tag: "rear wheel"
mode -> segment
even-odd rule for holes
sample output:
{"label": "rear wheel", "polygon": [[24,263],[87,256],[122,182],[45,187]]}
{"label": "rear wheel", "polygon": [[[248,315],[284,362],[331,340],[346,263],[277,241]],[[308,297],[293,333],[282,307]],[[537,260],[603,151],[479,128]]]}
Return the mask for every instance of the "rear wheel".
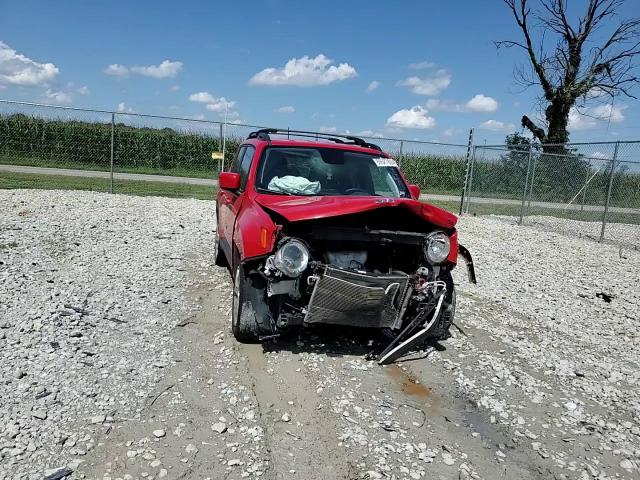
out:
{"label": "rear wheel", "polygon": [[233,280],[232,319],[232,332],[237,340],[243,342],[254,342],[259,340],[260,335],[267,335],[271,333],[271,314],[265,296],[265,287],[261,282],[246,275],[244,264],[239,264],[234,271]]}

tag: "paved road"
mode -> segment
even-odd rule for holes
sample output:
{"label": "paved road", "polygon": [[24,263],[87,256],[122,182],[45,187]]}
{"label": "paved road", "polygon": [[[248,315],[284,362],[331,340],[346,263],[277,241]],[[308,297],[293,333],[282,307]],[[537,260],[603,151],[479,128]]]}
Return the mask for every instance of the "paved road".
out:
{"label": "paved road", "polygon": [[[0,165],[0,172],[7,172],[29,174],[80,177],[110,179],[110,172],[104,171],[83,170],[71,169],[5,165]],[[184,177],[147,174],[138,174],[114,172],[113,176],[115,180],[144,181],[185,184],[193,185],[218,186],[218,181],[214,179]]]}
{"label": "paved road", "polygon": [[[69,169],[37,167],[28,166],[0,165],[0,172],[8,172],[30,174],[66,176],[110,179],[110,172],[100,171]],[[139,174],[114,172],[113,176],[115,180],[144,181],[207,186],[217,187],[219,182],[215,179],[143,174]],[[478,197],[472,197],[471,202],[476,204],[505,205],[520,206],[522,200]],[[531,206],[535,208],[580,210],[582,206],[575,204],[568,206],[564,203],[544,202],[531,202]],[[423,194],[419,197],[423,200],[443,202],[460,202],[460,196],[454,195],[432,194]],[[609,207],[609,211],[616,213],[636,214],[640,216],[640,208]],[[602,205],[584,205],[583,210],[593,212],[602,212],[604,208]]]}

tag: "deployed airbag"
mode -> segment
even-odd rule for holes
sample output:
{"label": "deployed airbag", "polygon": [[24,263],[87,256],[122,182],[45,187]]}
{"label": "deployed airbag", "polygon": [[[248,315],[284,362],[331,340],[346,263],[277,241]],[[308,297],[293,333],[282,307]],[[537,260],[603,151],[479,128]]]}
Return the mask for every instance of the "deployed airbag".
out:
{"label": "deployed airbag", "polygon": [[267,188],[272,191],[287,193],[295,195],[310,195],[317,194],[321,188],[320,182],[317,181],[313,182],[303,177],[287,175],[282,177],[275,176],[270,181]]}

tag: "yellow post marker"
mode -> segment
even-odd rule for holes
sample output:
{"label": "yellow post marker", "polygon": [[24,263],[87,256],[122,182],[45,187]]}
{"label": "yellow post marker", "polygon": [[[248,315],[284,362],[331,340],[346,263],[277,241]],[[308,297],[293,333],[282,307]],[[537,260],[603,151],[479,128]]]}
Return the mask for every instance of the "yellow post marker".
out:
{"label": "yellow post marker", "polygon": [[217,151],[213,151],[211,154],[211,158],[215,161],[216,159],[218,162],[218,172],[222,172],[224,164],[224,156],[222,152]]}

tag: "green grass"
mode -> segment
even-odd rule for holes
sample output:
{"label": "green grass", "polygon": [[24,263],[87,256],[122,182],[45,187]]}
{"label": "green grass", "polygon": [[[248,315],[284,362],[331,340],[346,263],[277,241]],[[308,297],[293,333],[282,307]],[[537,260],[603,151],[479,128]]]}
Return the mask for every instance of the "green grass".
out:
{"label": "green grass", "polygon": [[[109,179],[63,176],[26,174],[5,172],[0,172],[0,189],[46,189],[77,190],[104,192],[109,192],[110,183]],[[215,198],[217,188],[206,186],[143,181],[115,180],[114,185],[114,193],[145,196],[184,197],[210,200]],[[531,207],[530,215],[540,215],[594,222],[600,222],[602,218],[602,212],[576,211],[537,207]],[[485,215],[492,214],[519,217],[520,213],[520,205],[489,204],[471,202],[470,215]],[[640,224],[640,215],[624,213],[608,212],[607,221],[611,223],[617,223]],[[430,201],[428,202],[456,214],[459,212],[459,201]]]}
{"label": "green grass", "polygon": [[[602,222],[603,212],[566,210],[533,206],[528,214],[525,208],[525,216],[548,216],[567,219],[591,222]],[[474,215],[501,215],[519,218],[521,205],[492,204],[476,203],[471,202],[469,214]],[[610,210],[607,215],[607,223],[615,223],[640,224],[640,214],[611,212]],[[460,206],[459,202],[437,201],[430,201],[428,202],[458,215]]]}
{"label": "green grass", "polygon": [[[33,157],[17,155],[6,155],[0,155],[0,164],[8,165],[27,166],[50,168],[73,169],[95,171],[109,171],[110,167],[107,163],[107,165],[81,161],[72,161],[41,157]],[[203,168],[197,168],[186,166],[160,169],[145,165],[135,166],[125,166],[115,165],[114,171],[124,173],[133,173],[184,177],[197,178],[217,178],[218,174],[218,167],[217,162],[209,167]]]}
{"label": "green grass", "polygon": [[[81,190],[103,192],[109,192],[110,183],[109,179],[63,176],[25,174],[5,172],[0,172],[0,188],[7,189],[50,189]],[[116,180],[114,184],[114,193],[148,196],[184,197],[203,199],[214,199],[217,191],[216,187],[159,182]]]}

